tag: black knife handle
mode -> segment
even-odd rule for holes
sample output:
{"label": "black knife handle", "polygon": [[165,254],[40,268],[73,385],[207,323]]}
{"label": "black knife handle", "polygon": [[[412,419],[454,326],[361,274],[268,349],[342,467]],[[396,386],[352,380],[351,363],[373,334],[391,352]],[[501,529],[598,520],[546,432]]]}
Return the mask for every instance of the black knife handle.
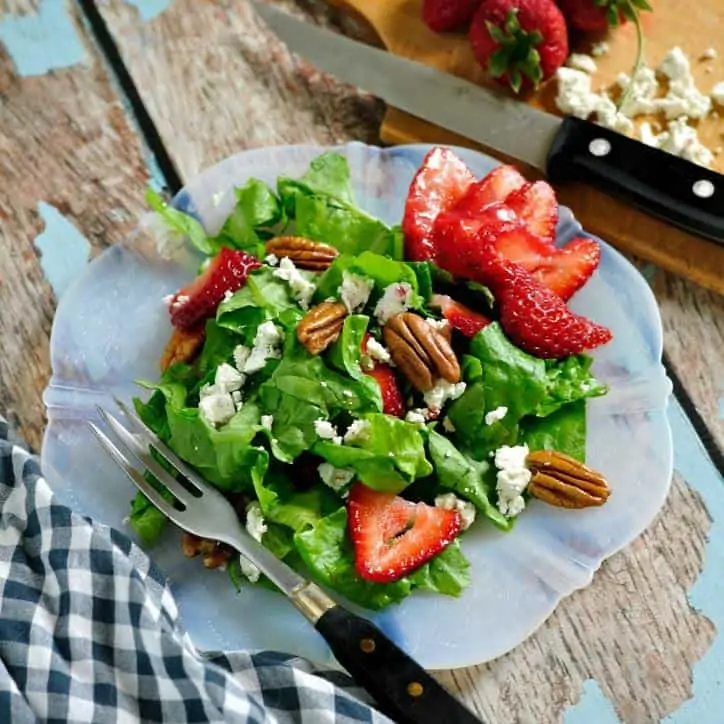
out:
{"label": "black knife handle", "polygon": [[316,622],[315,627],[325,639],[339,662],[361,686],[365,688],[376,701],[381,711],[398,724],[481,724],[481,720],[476,717],[418,664],[386,637],[375,625],[337,605],[325,612]]}
{"label": "black knife handle", "polygon": [[563,122],[550,149],[547,162],[547,174],[552,182],[581,181],[596,186],[637,206],[649,213],[686,230],[724,244],[724,176],[715,172],[592,123],[568,116]]}

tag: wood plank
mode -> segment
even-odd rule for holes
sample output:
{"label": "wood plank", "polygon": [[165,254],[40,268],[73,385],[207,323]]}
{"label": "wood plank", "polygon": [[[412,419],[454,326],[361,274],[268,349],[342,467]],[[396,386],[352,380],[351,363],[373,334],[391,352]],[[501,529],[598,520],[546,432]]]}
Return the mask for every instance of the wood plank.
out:
{"label": "wood plank", "polygon": [[[191,0],[177,0],[162,14],[146,25],[140,21],[138,11],[121,0],[113,0],[100,6],[106,21],[114,33],[125,60],[177,166],[186,178],[229,154],[244,148],[286,143],[335,143],[356,139],[371,143],[380,142],[376,134],[383,107],[378,101],[336,82],[289,53],[256,17],[247,4],[236,2],[196,3]],[[717,398],[724,396],[724,381],[717,363],[724,344],[721,298],[660,271],[656,276],[656,290],[664,318],[667,352],[720,446],[724,448],[724,422],[720,419]],[[355,36],[361,33],[359,24],[319,5],[297,4],[287,0],[280,7],[324,25],[334,25]],[[719,319],[717,326],[704,324],[710,317]],[[695,342],[696,356],[690,360],[691,344]]]}
{"label": "wood plank", "polygon": [[[65,18],[68,25],[58,31],[70,34],[55,41],[77,45],[79,63],[42,75],[21,75],[20,53],[14,58],[0,39],[0,339],[4,340],[0,364],[0,411],[10,416],[30,445],[39,450],[45,419],[41,395],[51,372],[47,346],[57,298],[43,270],[43,259],[35,240],[46,230],[45,254],[63,254],[70,239],[87,239],[91,256],[130,232],[142,208],[142,196],[149,179],[142,146],[100,61],[77,18]],[[0,27],[11,15],[31,21],[37,4],[23,0],[0,0]],[[26,39],[26,52],[42,52]],[[43,213],[57,229],[44,228]],[[62,61],[49,58],[48,65]]]}
{"label": "wood plank", "polygon": [[[678,478],[666,507],[646,534],[603,566],[592,586],[565,599],[553,617],[523,645],[489,665],[439,674],[443,680],[466,698],[487,721],[560,722],[564,710],[579,699],[584,680],[594,678],[625,722],[653,722],[678,708],[691,694],[692,665],[706,653],[716,632],[711,621],[691,608],[686,595],[699,573],[710,520],[700,497]],[[375,143],[382,105],[337,83],[290,55],[256,19],[245,3],[227,1],[211,3],[176,0],[158,17],[144,25],[135,10],[121,0],[109,0],[101,9],[176,165],[185,177],[239,149],[275,143],[329,143],[357,139]],[[719,424],[708,397],[717,384],[712,368],[724,340],[724,332],[705,321],[721,314],[721,299],[659,271],[655,276],[655,287],[666,323],[668,352],[710,425]],[[314,4],[283,2],[285,8],[322,25],[335,24],[335,15]],[[693,344],[699,350],[692,363],[686,358]],[[724,442],[724,432],[719,426],[717,436]]]}

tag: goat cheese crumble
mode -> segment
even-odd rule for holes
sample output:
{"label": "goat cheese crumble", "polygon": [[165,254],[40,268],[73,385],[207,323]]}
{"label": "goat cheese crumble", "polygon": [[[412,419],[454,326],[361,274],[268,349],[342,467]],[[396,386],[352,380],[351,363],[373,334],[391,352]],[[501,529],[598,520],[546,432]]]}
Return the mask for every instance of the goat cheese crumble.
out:
{"label": "goat cheese crumble", "polygon": [[315,284],[308,280],[297,268],[292,260],[288,257],[283,257],[279,262],[279,266],[273,273],[274,276],[287,282],[293,297],[304,310],[308,309],[312,297],[316,289]]}
{"label": "goat cheese crumble", "polygon": [[432,389],[423,394],[423,398],[427,406],[432,410],[440,410],[448,400],[454,400],[460,397],[464,393],[466,386],[466,382],[451,383],[441,378],[436,383]]}
{"label": "goat cheese crumble", "polygon": [[322,482],[336,492],[341,493],[344,488],[351,482],[355,474],[354,470],[347,468],[337,468],[329,463],[325,462],[318,466],[318,471]]}
{"label": "goat cheese crumble", "polygon": [[381,327],[390,319],[398,314],[405,312],[412,306],[414,293],[411,286],[405,282],[388,285],[385,289],[382,296],[375,306],[374,313]]}
{"label": "goat cheese crumble", "polygon": [[374,287],[374,282],[364,277],[345,271],[344,270],[341,284],[338,290],[342,301],[350,314],[360,311],[366,304]]}
{"label": "goat cheese crumble", "polygon": [[525,464],[529,450],[527,444],[512,446],[504,445],[496,450],[494,456],[494,464],[498,468],[496,489],[498,494],[497,507],[502,514],[508,516],[517,516],[525,507],[525,501],[522,494],[530,481],[531,473]]}
{"label": "goat cheese crumble", "polygon": [[476,511],[475,507],[471,502],[460,499],[453,493],[446,493],[435,497],[434,502],[435,506],[447,510],[456,510],[460,516],[462,525],[462,531],[470,527],[476,518]]}

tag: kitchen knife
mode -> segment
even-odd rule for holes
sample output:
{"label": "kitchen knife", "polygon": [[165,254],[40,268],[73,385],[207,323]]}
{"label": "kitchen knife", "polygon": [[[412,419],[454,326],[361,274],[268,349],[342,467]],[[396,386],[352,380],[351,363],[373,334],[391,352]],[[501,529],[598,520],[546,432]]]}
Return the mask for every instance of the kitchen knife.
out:
{"label": "kitchen knife", "polygon": [[677,226],[724,245],[724,176],[710,170],[587,121],[572,117],[561,118],[534,108],[521,101],[454,76],[298,20],[270,6],[252,0],[253,7],[269,26],[291,49],[324,71],[379,97],[394,107],[436,124],[541,170],[554,183],[578,180],[593,185]]}

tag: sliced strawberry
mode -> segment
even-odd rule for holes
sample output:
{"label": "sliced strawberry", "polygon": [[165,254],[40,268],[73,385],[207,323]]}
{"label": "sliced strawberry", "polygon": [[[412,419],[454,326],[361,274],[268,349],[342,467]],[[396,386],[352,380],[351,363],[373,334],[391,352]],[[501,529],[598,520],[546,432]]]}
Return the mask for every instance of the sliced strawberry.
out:
{"label": "sliced strawberry", "polygon": [[441,147],[435,147],[428,152],[411,184],[406,202],[402,226],[405,240],[405,258],[414,261],[434,260],[435,252],[432,238],[434,222],[440,212],[448,210],[459,200],[474,180],[473,176],[461,159],[448,149]]}
{"label": "sliced strawberry", "polygon": [[469,24],[475,12],[483,0],[424,0],[422,8],[422,19],[429,28],[436,32],[444,32],[457,30]]}
{"label": "sliced strawberry", "polygon": [[172,325],[181,329],[191,329],[201,321],[212,316],[227,292],[234,292],[243,286],[249,273],[254,270],[261,267],[261,263],[254,257],[242,251],[222,247],[221,251],[211,262],[205,271],[175,294],[169,305]]}
{"label": "sliced strawberry", "polygon": [[509,194],[505,200],[505,204],[514,211],[519,218],[525,223],[529,231],[552,243],[554,241],[558,214],[558,206],[554,191],[550,185],[543,181],[537,181],[533,183],[527,183]]}
{"label": "sliced strawberry", "polygon": [[457,209],[441,214],[436,221],[434,231],[436,251],[436,263],[443,269],[456,276],[467,278],[469,271],[467,262],[459,253],[459,248],[467,248],[474,239],[475,244],[492,243],[502,234],[519,226],[517,219],[513,213],[500,203],[493,203],[473,214]]}
{"label": "sliced strawberry", "polygon": [[567,300],[584,285],[598,266],[600,259],[600,249],[597,243],[591,239],[583,238],[576,239],[560,249],[551,245],[537,236],[532,234],[523,227],[503,234],[495,241],[496,251],[506,259],[518,263],[563,300]]}
{"label": "sliced strawberry", "polygon": [[551,264],[536,271],[535,277],[565,301],[571,298],[587,281],[598,266],[600,261],[600,247],[594,240],[582,237],[573,240],[559,250]]}
{"label": "sliced strawberry", "polygon": [[349,528],[355,551],[355,564],[358,574],[364,579],[379,583],[393,582],[421,566],[443,550],[454,540],[461,530],[461,520],[458,511],[429,506],[423,502],[413,503],[393,494],[375,491],[357,481],[351,488],[348,503]]}
{"label": "sliced strawberry", "polygon": [[531,354],[544,358],[559,358],[581,353],[607,343],[613,338],[610,330],[570,311],[561,299],[519,264],[504,259],[489,245],[483,244],[466,250],[465,256],[470,260],[471,276],[491,289],[500,308],[500,319],[502,327],[514,343]]}
{"label": "sliced strawberry", "polygon": [[470,214],[482,211],[491,204],[502,203],[513,193],[526,184],[526,180],[515,167],[508,165],[502,165],[495,168],[482,179],[472,184],[454,207],[456,211]]}
{"label": "sliced strawberry", "polygon": [[467,337],[472,338],[482,329],[491,323],[490,319],[446,295],[434,294],[430,300],[430,306],[439,308],[443,316],[449,323],[452,328],[456,329]]}
{"label": "sliced strawberry", "polygon": [[[374,378],[379,385],[381,393],[384,413],[397,417],[402,417],[405,413],[406,408],[404,402],[394,370],[388,364],[373,360],[371,369],[365,369],[363,364],[363,371],[368,375]],[[362,350],[363,354],[367,354],[367,343],[370,338],[370,334],[366,334],[362,343]]]}

